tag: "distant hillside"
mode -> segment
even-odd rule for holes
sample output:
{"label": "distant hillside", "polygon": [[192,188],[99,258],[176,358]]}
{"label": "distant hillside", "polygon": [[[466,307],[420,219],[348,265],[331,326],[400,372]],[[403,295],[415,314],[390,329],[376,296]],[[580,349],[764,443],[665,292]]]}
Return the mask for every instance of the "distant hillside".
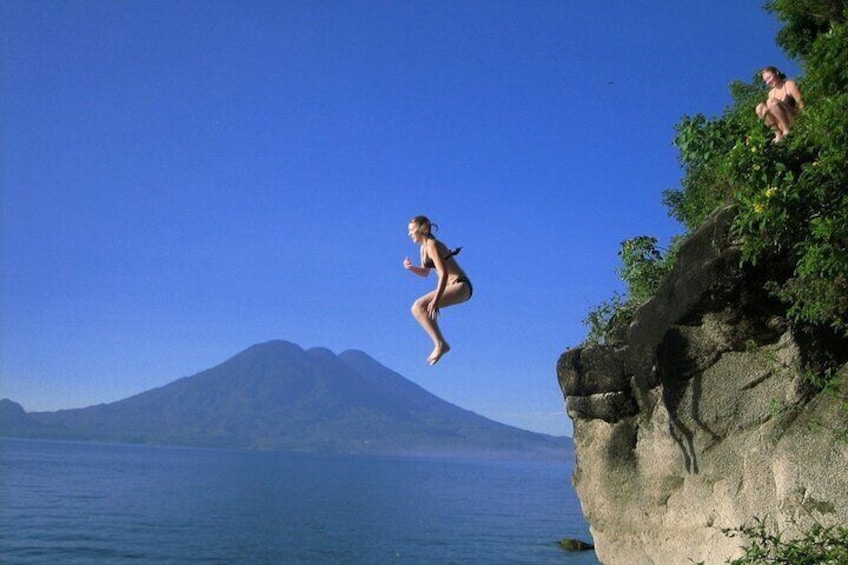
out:
{"label": "distant hillside", "polygon": [[114,403],[54,412],[26,413],[21,406],[9,400],[0,400],[0,435],[16,437],[257,449],[274,449],[312,452],[439,455],[444,454],[543,457],[565,458],[570,453],[570,440],[538,434],[503,425],[453,405],[433,395],[358,350],[336,355],[322,347],[306,350],[286,341],[274,341],[253,346],[214,368]]}

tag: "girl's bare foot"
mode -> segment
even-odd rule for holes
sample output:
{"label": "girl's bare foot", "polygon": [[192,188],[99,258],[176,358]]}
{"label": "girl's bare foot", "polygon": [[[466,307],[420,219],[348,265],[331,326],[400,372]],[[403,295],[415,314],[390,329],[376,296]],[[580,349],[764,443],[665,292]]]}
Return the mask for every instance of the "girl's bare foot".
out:
{"label": "girl's bare foot", "polygon": [[427,360],[429,365],[435,365],[441,358],[445,354],[450,351],[450,345],[446,342],[442,342],[437,345],[431,353]]}

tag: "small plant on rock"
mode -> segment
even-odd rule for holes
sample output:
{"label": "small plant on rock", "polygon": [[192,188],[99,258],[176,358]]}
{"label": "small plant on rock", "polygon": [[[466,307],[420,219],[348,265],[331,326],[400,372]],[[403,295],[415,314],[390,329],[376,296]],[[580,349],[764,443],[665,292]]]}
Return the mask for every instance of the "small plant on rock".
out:
{"label": "small plant on rock", "polygon": [[745,539],[744,556],[726,562],[732,565],[844,565],[848,562],[848,528],[841,526],[825,527],[816,522],[800,537],[787,539],[782,532],[769,529],[764,521],[758,519],[754,526],[722,531],[732,537],[741,537]]}
{"label": "small plant on rock", "polygon": [[630,323],[637,308],[646,301],[655,295],[660,285],[673,267],[676,256],[679,240],[675,241],[667,251],[659,247],[657,238],[648,236],[638,236],[622,242],[619,254],[623,265],[618,271],[618,275],[627,285],[627,294],[614,293],[613,297],[591,310],[582,323],[589,329],[584,344],[601,344],[610,342],[615,334]]}

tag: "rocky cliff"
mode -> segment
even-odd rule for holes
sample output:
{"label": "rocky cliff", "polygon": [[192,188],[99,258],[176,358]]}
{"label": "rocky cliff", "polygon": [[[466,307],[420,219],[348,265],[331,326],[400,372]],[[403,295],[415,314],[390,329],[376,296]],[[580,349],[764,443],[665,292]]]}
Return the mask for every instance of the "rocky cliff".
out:
{"label": "rocky cliff", "polygon": [[[722,563],[741,554],[741,538],[727,536],[721,529],[752,525],[756,516],[792,535],[817,521],[825,525],[848,524],[848,436],[845,432],[848,385],[847,343],[837,337],[798,331],[781,314],[785,310],[765,293],[757,269],[740,267],[740,256],[729,235],[732,209],[716,212],[682,247],[676,266],[655,297],[640,308],[630,326],[612,343],[569,350],[558,360],[558,377],[574,427],[576,466],[573,481],[592,531],[598,556],[607,565]],[[837,368],[837,391],[819,391],[803,377],[824,361]]]}

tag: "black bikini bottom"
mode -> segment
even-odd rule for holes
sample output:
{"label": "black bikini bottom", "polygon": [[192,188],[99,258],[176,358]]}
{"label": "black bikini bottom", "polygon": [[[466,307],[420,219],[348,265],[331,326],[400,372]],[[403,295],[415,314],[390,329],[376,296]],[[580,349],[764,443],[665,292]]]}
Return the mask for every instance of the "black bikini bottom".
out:
{"label": "black bikini bottom", "polygon": [[469,289],[469,299],[472,297],[473,293],[473,289],[472,285],[470,281],[467,277],[459,277],[453,281],[453,284],[463,283],[467,284],[467,285]]}

